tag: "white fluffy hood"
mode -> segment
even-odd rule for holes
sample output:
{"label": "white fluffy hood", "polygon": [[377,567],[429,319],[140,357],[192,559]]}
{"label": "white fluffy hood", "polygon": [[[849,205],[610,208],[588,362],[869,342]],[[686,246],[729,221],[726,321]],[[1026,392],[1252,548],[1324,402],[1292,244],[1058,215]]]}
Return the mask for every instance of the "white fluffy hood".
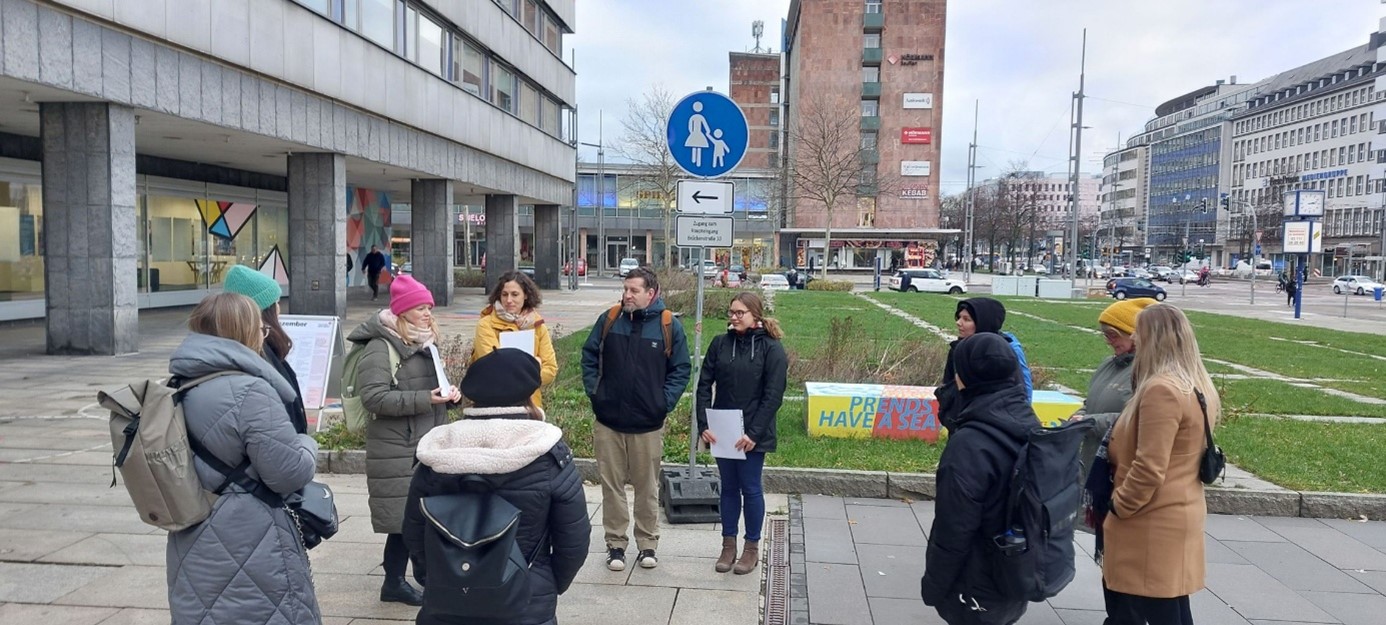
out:
{"label": "white fluffy hood", "polygon": [[479,420],[463,420],[432,429],[420,441],[416,453],[418,460],[440,474],[504,474],[519,470],[550,451],[561,440],[562,432],[557,426],[536,420],[500,418]]}

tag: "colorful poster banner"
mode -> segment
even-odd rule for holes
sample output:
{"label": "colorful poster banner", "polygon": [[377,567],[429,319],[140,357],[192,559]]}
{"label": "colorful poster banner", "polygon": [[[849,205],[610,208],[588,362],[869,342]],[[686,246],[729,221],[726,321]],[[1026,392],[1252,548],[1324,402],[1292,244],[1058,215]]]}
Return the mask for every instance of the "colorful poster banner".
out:
{"label": "colorful poster banner", "polygon": [[[937,416],[938,409],[933,387],[925,387],[867,384],[821,383],[810,382],[806,385],[807,407],[807,428],[810,435],[816,437],[914,439],[935,442],[946,435]],[[1056,391],[1035,391],[1032,404],[1042,426],[1054,427],[1071,417],[1083,404],[1078,399]]]}

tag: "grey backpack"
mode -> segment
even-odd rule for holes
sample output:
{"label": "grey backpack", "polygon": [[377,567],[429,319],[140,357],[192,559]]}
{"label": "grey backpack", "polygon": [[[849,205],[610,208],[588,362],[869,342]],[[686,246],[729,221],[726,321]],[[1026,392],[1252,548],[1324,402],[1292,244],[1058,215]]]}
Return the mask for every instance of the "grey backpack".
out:
{"label": "grey backpack", "polygon": [[235,371],[224,371],[189,380],[176,387],[170,386],[159,380],[145,380],[98,393],[98,403],[111,411],[110,426],[115,468],[119,470],[127,490],[143,522],[170,531],[179,531],[201,522],[210,515],[215,495],[202,487],[194,466],[194,458],[198,453],[188,435],[181,400],[188,390],[208,380],[228,375],[242,375]]}

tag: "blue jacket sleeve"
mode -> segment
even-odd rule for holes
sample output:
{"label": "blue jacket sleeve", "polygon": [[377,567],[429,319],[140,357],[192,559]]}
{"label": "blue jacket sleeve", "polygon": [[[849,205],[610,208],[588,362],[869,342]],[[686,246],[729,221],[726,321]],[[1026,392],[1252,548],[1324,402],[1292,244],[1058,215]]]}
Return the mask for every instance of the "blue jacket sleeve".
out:
{"label": "blue jacket sleeve", "polygon": [[1018,339],[1012,334],[1007,334],[1011,347],[1018,361],[1027,395],[1027,401],[1033,402],[1033,388],[1032,375],[1022,346]]}
{"label": "blue jacket sleeve", "polygon": [[666,404],[671,412],[677,404],[689,382],[692,368],[687,341],[682,325],[678,319],[674,319],[672,323],[671,332],[673,343],[666,370],[666,381],[665,386]]}
{"label": "blue jacket sleeve", "polygon": [[596,392],[599,379],[599,369],[602,332],[605,320],[605,312],[597,320],[587,338],[582,350],[581,364],[583,377],[584,390],[589,397],[594,396]]}

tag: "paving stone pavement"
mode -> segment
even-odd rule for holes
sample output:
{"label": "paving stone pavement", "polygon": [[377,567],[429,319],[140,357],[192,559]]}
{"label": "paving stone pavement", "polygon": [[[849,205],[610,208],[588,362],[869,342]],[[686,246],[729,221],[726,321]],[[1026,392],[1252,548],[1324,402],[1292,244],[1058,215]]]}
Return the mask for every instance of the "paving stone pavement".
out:
{"label": "paving stone pavement", "polygon": [[[1386,618],[1386,523],[1348,520],[1209,515],[1206,528],[1207,588],[1192,598],[1193,618],[1200,625],[1285,625],[1291,623],[1382,625]],[[797,586],[791,582],[791,623],[819,625],[941,625],[943,621],[919,600],[919,579],[924,571],[925,538],[932,528],[934,503],[805,495],[790,497],[791,575],[806,582]],[[1105,617],[1100,570],[1091,559],[1093,536],[1078,534],[1077,578],[1060,594],[1044,603],[1032,603],[1021,625],[1099,625]]]}

